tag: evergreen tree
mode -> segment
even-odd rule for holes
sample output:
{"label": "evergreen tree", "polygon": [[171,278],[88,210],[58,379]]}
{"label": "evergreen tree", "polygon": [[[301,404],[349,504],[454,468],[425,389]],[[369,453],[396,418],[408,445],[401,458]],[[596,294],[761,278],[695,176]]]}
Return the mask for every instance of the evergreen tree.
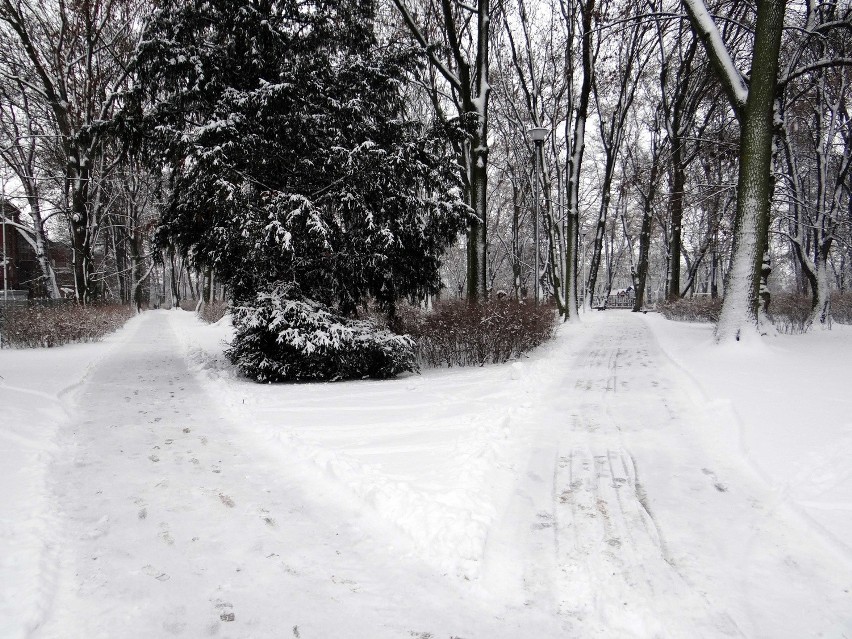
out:
{"label": "evergreen tree", "polygon": [[229,286],[235,305],[252,304],[258,294],[290,289],[276,285],[282,281],[296,284],[301,295],[344,316],[355,315],[358,305],[373,298],[392,315],[397,299],[437,291],[441,252],[466,225],[469,219],[446,137],[406,118],[402,90],[413,53],[390,46],[379,46],[373,33],[371,3],[352,0],[315,0],[297,3],[269,0],[236,3],[225,0],[167,1],[151,21],[138,63],[139,84],[125,119],[137,141],[143,140],[151,163],[164,163],[170,183],[159,239],[187,253],[200,265],[212,265]]}

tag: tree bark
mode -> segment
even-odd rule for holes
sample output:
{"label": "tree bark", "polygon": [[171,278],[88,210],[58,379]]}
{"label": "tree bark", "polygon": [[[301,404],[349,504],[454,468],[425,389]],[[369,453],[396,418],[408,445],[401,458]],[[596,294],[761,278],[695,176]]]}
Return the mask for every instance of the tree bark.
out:
{"label": "tree bark", "polygon": [[[580,3],[582,30],[581,58],[582,68],[582,82],[575,112],[571,144],[568,150],[568,164],[566,186],[566,239],[565,280],[568,293],[566,301],[566,322],[579,320],[578,309],[579,221],[579,195],[580,177],[585,145],[585,131],[592,88],[592,76],[594,68],[594,55],[592,21],[595,10],[595,0]],[[566,121],[566,139],[568,139],[568,124]],[[583,302],[588,307],[588,300]]]}
{"label": "tree bark", "polygon": [[748,93],[741,135],[739,176],[737,190],[738,194],[733,243],[732,263],[727,282],[725,299],[715,333],[716,342],[741,340],[745,331],[757,332],[759,312],[761,273],[765,253],[767,249],[772,181],[770,173],[774,127],[773,120],[779,62],[779,54],[785,7],[783,0],[760,0],[757,4],[757,19]]}

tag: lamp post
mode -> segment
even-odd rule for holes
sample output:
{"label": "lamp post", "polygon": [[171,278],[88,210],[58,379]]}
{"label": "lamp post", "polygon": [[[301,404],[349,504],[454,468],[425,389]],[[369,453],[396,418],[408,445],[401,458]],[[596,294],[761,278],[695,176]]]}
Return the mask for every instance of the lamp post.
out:
{"label": "lamp post", "polygon": [[581,237],[581,241],[583,254],[582,267],[582,276],[581,283],[583,296],[582,301],[583,313],[586,309],[586,296],[587,292],[586,287],[585,271],[586,267],[586,244],[585,240],[586,234],[582,232]]}
{"label": "lamp post", "polygon": [[530,136],[534,143],[534,222],[535,250],[534,295],[536,306],[540,300],[540,275],[539,252],[539,211],[540,159],[543,143],[550,133],[550,129],[543,127],[534,127],[529,130]]}
{"label": "lamp post", "polygon": [[8,303],[8,257],[7,252],[6,209],[5,182],[5,175],[0,170],[0,215],[2,215],[2,233],[3,255],[3,296],[4,308]]}

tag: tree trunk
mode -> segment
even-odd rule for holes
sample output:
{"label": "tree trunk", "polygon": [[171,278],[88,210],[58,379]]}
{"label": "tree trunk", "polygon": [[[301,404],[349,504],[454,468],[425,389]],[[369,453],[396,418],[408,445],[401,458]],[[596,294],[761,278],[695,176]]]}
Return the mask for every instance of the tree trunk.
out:
{"label": "tree trunk", "polygon": [[759,312],[761,272],[768,241],[771,189],[772,182],[770,173],[773,135],[773,109],[776,91],[780,44],[785,7],[783,0],[760,0],[757,4],[757,21],[748,93],[741,135],[737,206],[733,242],[732,264],[726,285],[726,293],[715,334],[716,342],[739,340],[744,336],[744,331],[757,332]]}
{"label": "tree trunk", "polygon": [[[566,187],[566,232],[565,280],[567,292],[565,321],[575,321],[579,319],[578,306],[579,225],[579,191],[581,170],[585,146],[585,131],[592,88],[593,60],[594,55],[592,21],[595,10],[595,0],[589,0],[585,3],[580,3],[582,19],[582,82],[576,108],[570,146],[568,150],[568,161]],[[566,121],[566,139],[568,139],[568,125]],[[573,53],[569,51],[565,54],[570,57]]]}
{"label": "tree trunk", "polygon": [[45,289],[49,298],[56,299],[61,297],[53,269],[50,263],[47,248],[47,242],[44,231],[44,223],[41,211],[38,187],[29,180],[23,180],[24,187],[30,209],[30,214],[33,220],[33,229],[36,259],[41,271]]}
{"label": "tree trunk", "polygon": [[487,205],[486,195],[487,187],[487,148],[483,148],[477,137],[471,144],[477,144],[472,153],[470,172],[471,179],[470,186],[470,203],[476,217],[469,226],[467,248],[467,294],[469,302],[474,303],[487,300],[487,277],[486,266],[487,244],[487,217],[486,213]]}
{"label": "tree trunk", "polygon": [[513,296],[515,300],[520,300],[521,282],[521,254],[520,237],[521,193],[516,180],[512,180],[513,206],[512,229],[512,270]]}
{"label": "tree trunk", "polygon": [[669,198],[669,206],[671,235],[670,244],[667,292],[667,299],[671,302],[680,298],[681,262],[683,199],[686,179],[683,158],[683,151],[682,142],[678,136],[671,140],[672,148],[672,156],[671,160],[672,174],[671,192]]}
{"label": "tree trunk", "polygon": [[74,272],[75,292],[78,303],[86,305],[93,300],[95,293],[92,280],[92,271],[91,248],[89,228],[89,213],[88,209],[90,180],[92,176],[87,157],[81,159],[81,151],[78,147],[68,152],[70,160],[67,167],[70,207],[70,214],[69,218]]}

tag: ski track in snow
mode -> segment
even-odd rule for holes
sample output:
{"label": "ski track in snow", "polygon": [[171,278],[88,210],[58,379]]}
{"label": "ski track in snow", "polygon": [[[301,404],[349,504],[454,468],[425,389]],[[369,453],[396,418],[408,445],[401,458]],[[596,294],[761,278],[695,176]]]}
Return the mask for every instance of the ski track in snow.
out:
{"label": "ski track in snow", "polygon": [[852,636],[849,563],[837,563],[831,552],[742,462],[714,444],[713,430],[722,426],[705,419],[706,407],[695,403],[696,391],[659,349],[642,318],[616,312],[592,318],[589,338],[575,349],[547,361],[556,384],[543,389],[543,408],[530,415],[524,428],[530,432],[532,453],[524,474],[486,550],[486,577],[502,583],[502,593],[524,592],[523,606],[540,608],[561,617],[568,637],[781,637]]}
{"label": "ski track in snow", "polygon": [[[276,387],[256,389],[221,375],[221,364],[189,370],[178,334],[194,322],[177,313],[146,313],[73,392],[62,394],[70,414],[54,442],[43,484],[51,504],[37,503],[31,532],[39,569],[29,577],[21,623],[7,625],[2,637],[70,638],[125,637],[499,637],[852,637],[852,572],[746,464],[712,437],[716,415],[662,353],[642,318],[617,311],[594,316],[520,369],[520,381],[505,380],[510,367],[446,373],[383,384],[278,386],[291,399],[248,407],[276,393]],[[337,400],[333,434],[345,438],[345,445],[323,437],[325,400]],[[477,419],[462,404],[467,385],[484,398]],[[399,407],[381,403],[387,392],[403,398]]]}

